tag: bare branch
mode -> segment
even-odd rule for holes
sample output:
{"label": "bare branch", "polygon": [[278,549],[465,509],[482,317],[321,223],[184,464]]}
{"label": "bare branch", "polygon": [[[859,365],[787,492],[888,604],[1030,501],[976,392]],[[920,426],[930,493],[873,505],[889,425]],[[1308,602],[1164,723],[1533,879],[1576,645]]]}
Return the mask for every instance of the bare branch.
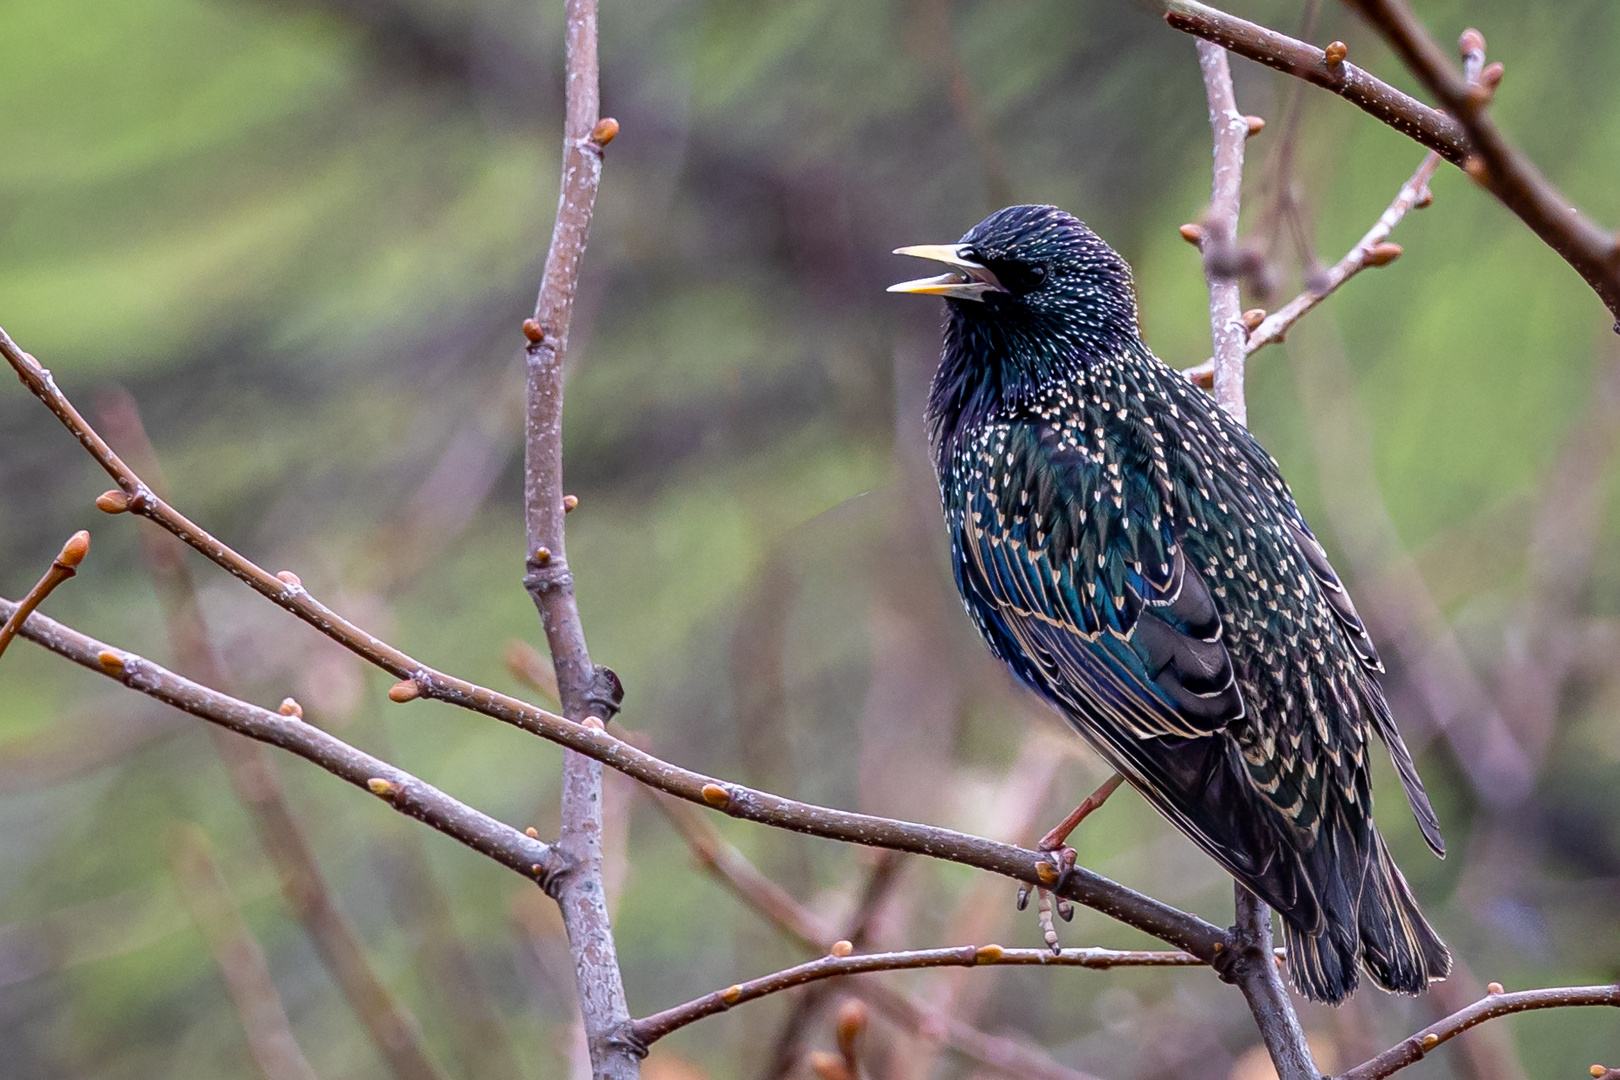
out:
{"label": "bare branch", "polygon": [[[565,554],[562,446],[563,368],[574,302],[602,169],[603,149],[619,130],[616,120],[600,119],[597,0],[566,0],[566,114],[559,204],[533,318],[526,323],[528,384],[525,456],[526,586],[540,614],[556,673],[563,714],[573,721],[605,722],[617,711],[622,692],[615,674],[591,663]],[[580,1010],[596,1077],[634,1078],[639,1074],[638,1054],[612,1037],[630,1018],[615,948],[602,872],[602,764],[575,752],[565,752],[559,845],[566,867],[553,883],[573,955]]]}
{"label": "bare branch", "polygon": [[208,849],[202,830],[190,825],[177,831],[169,853],[171,866],[182,900],[210,947],[243,1027],[250,1053],[266,1080],[318,1080],[295,1038],[285,1008],[271,978],[263,950],[246,925]]}
{"label": "bare branch", "polygon": [[1247,423],[1243,388],[1246,330],[1242,320],[1239,277],[1237,271],[1237,234],[1245,144],[1248,137],[1247,119],[1237,109],[1225,50],[1202,39],[1196,43],[1208,101],[1209,116],[1214,135],[1212,199],[1198,238],[1208,281],[1213,347],[1213,382],[1215,399],[1240,423]]}
{"label": "bare branch", "polygon": [[1203,966],[1203,961],[1186,953],[1142,952],[1091,948],[1067,949],[1057,954],[1046,948],[1009,949],[995,944],[856,955],[830,955],[744,983],[740,983],[633,1022],[628,1036],[644,1047],[677,1029],[740,1004],[815,981],[845,975],[949,966],[970,967],[993,965],[1076,967],[1099,969],[1148,966]]}
{"label": "bare branch", "polygon": [[1346,1072],[1338,1080],[1380,1080],[1420,1060],[1436,1047],[1472,1027],[1489,1020],[1520,1012],[1549,1008],[1589,1006],[1620,1007],[1620,983],[1615,985],[1552,988],[1506,993],[1492,993],[1446,1018],[1418,1032],[1368,1061]]}
{"label": "bare branch", "polygon": [[76,569],[89,550],[90,538],[88,532],[81,530],[70,537],[45,573],[28,592],[12,614],[0,626],[0,654],[3,654],[25,620],[50,594],[59,584],[76,575]]}
{"label": "bare branch", "polygon": [[[65,658],[185,712],[303,757],[334,775],[378,796],[399,812],[416,819],[542,885],[558,867],[556,854],[548,845],[463,804],[421,780],[351,746],[296,716],[273,713],[188,680],[138,655],[112,647],[35,612],[23,625],[19,635]],[[19,605],[0,597],[0,614],[9,617]]]}
{"label": "bare branch", "polygon": [[1456,119],[1409,96],[1345,60],[1329,65],[1325,50],[1193,0],[1162,0],[1169,26],[1218,45],[1231,52],[1333,92],[1460,167],[1472,151],[1466,131]]}

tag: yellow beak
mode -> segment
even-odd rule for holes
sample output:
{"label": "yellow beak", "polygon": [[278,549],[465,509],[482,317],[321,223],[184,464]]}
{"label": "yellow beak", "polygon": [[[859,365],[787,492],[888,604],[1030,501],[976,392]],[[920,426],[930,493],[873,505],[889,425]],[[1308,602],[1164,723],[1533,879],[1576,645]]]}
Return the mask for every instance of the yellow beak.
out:
{"label": "yellow beak", "polygon": [[982,301],[986,292],[1007,292],[990,269],[964,256],[965,245],[917,245],[894,249],[894,254],[925,258],[948,265],[954,269],[941,275],[902,282],[888,287],[887,292],[945,296],[949,298]]}

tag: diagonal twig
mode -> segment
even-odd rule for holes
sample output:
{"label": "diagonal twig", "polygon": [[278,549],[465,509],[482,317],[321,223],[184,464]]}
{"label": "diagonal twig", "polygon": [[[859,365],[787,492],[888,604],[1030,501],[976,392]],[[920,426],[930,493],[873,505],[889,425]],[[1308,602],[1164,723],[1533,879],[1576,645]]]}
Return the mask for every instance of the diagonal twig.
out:
{"label": "diagonal twig", "polygon": [[[139,655],[112,647],[35,612],[22,626],[20,635],[54,653],[185,712],[303,757],[334,775],[383,799],[399,812],[416,819],[542,885],[559,866],[553,848],[462,803],[408,773],[360,751],[295,715],[274,713],[188,680]],[[0,616],[9,617],[19,605],[0,597]]]}
{"label": "diagonal twig", "polygon": [[44,574],[23,598],[11,615],[0,624],[0,655],[4,652],[26,619],[59,585],[75,575],[78,567],[89,550],[90,537],[88,532],[81,530],[69,538]]}

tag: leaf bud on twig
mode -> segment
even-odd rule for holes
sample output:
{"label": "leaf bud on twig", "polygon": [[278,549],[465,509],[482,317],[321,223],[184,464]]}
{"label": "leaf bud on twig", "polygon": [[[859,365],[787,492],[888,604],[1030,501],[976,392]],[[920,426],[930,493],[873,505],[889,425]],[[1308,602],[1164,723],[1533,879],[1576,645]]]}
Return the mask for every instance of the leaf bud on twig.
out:
{"label": "leaf bud on twig", "polygon": [[289,696],[283,699],[278,708],[278,714],[302,720],[304,714],[301,705],[293,697]]}
{"label": "leaf bud on twig", "polygon": [[977,948],[975,956],[976,963],[993,963],[1001,959],[1004,954],[1004,950],[999,944],[988,944]]}
{"label": "leaf bud on twig", "polygon": [[524,829],[525,835],[532,839],[539,839],[538,831],[535,827],[531,826]]}
{"label": "leaf bud on twig", "polygon": [[388,690],[388,698],[395,703],[405,703],[417,699],[420,695],[420,688],[414,679],[405,679],[396,683]]}
{"label": "leaf bud on twig", "polygon": [[1251,333],[1259,327],[1266,317],[1267,312],[1261,308],[1254,308],[1243,312],[1242,321],[1246,329]]}
{"label": "leaf bud on twig", "polygon": [[1505,66],[1500,62],[1492,62],[1484,67],[1480,74],[1479,81],[1482,86],[1493,95],[1495,91],[1499,86],[1505,74]]}
{"label": "leaf bud on twig", "polygon": [[856,998],[845,999],[838,1011],[835,1028],[837,1042],[847,1064],[853,1069],[856,1064],[856,1043],[867,1027],[868,1015],[865,1005]]}
{"label": "leaf bud on twig", "polygon": [[544,330],[540,323],[535,318],[528,318],[523,321],[522,330],[525,337],[530,343],[538,343],[544,340],[545,335]]}
{"label": "leaf bud on twig", "polygon": [[66,570],[73,570],[79,566],[90,549],[90,535],[87,531],[81,530],[71,536],[66,542],[55,560],[55,564]]}
{"label": "leaf bud on twig", "polygon": [[1262,132],[1266,124],[1265,119],[1257,115],[1249,115],[1244,118],[1247,126],[1247,135],[1252,138]]}
{"label": "leaf bud on twig", "polygon": [[1205,233],[1204,227],[1196,223],[1187,223],[1180,226],[1179,230],[1181,237],[1190,244],[1197,245],[1201,244]]}
{"label": "leaf bud on twig", "polygon": [[1499,995],[1505,992],[1502,984],[1497,982],[1490,982],[1487,987],[1487,993],[1491,995]]}
{"label": "leaf bud on twig", "polygon": [[1484,36],[1478,29],[1470,27],[1462,32],[1458,41],[1459,54],[1465,59],[1472,53],[1484,54],[1486,50],[1486,42]]}
{"label": "leaf bud on twig", "polygon": [[604,117],[595,124],[589,138],[592,143],[599,147],[604,147],[611,143],[619,132],[620,126],[618,121],[611,117]]}
{"label": "leaf bud on twig", "polygon": [[105,492],[96,498],[95,504],[99,510],[109,514],[115,514],[127,512],[130,508],[133,500],[126,492],[118,489],[113,489]]}
{"label": "leaf bud on twig", "polygon": [[97,654],[97,663],[104,671],[115,676],[122,673],[125,665],[122,657],[108,649]]}
{"label": "leaf bud on twig", "polygon": [[833,943],[829,950],[829,955],[834,957],[841,958],[847,957],[851,955],[853,951],[853,944],[848,940],[840,940]]}
{"label": "leaf bud on twig", "polygon": [[1483,159],[1477,155],[1468,155],[1463,164],[1463,170],[1478,184],[1485,185],[1488,177],[1488,169]]}
{"label": "leaf bud on twig", "polygon": [[577,496],[570,494],[563,497],[563,506],[565,514],[573,511],[579,506],[579,500]]}
{"label": "leaf bud on twig", "polygon": [[1431,1049],[1440,1043],[1439,1036],[1434,1033],[1429,1033],[1422,1036],[1421,1043],[1425,1050]]}
{"label": "leaf bud on twig", "polygon": [[374,794],[382,798],[391,799],[400,792],[398,786],[384,778],[374,777],[367,780],[367,787]]}
{"label": "leaf bud on twig", "polygon": [[295,573],[289,570],[282,570],[276,573],[276,578],[285,584],[297,588],[302,587],[301,578]]}
{"label": "leaf bud on twig", "polygon": [[1335,40],[1325,47],[1324,53],[1326,64],[1330,70],[1336,68],[1344,62],[1348,53],[1348,48],[1343,41]]}
{"label": "leaf bud on twig", "polygon": [[731,798],[728,792],[718,784],[708,783],[701,788],[701,795],[706,804],[718,809],[726,809],[730,804]]}
{"label": "leaf bud on twig", "polygon": [[1371,267],[1379,267],[1387,265],[1399,258],[1403,251],[1401,245],[1391,242],[1382,242],[1370,248],[1364,257],[1364,264]]}

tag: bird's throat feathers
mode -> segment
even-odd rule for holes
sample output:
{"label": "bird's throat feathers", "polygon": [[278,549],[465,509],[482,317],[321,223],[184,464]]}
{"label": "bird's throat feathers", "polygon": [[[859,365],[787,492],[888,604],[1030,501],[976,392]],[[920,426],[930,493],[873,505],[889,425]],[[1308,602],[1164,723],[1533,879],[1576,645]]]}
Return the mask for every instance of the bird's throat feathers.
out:
{"label": "bird's throat feathers", "polygon": [[948,461],[959,437],[985,423],[1019,416],[1057,384],[1076,384],[1085,381],[1089,364],[1100,357],[1149,356],[1138,330],[1133,296],[1128,311],[1110,311],[1107,318],[1080,320],[1032,312],[990,312],[977,302],[949,302],[943,352],[931,386],[927,415],[937,466]]}

